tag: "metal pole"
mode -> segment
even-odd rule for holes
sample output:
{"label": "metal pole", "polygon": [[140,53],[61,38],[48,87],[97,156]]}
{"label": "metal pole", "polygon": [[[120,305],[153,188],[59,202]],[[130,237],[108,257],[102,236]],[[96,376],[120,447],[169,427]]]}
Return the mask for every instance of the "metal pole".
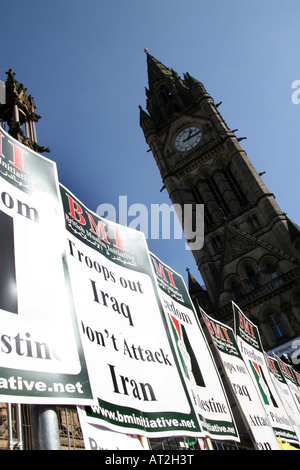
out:
{"label": "metal pole", "polygon": [[[40,405],[30,405],[31,413],[32,429],[34,450],[61,450],[57,412],[55,407]],[[34,136],[31,135],[31,139],[37,142],[35,129],[34,124],[30,120],[29,124],[31,133],[33,131]]]}
{"label": "metal pole", "polygon": [[57,413],[55,407],[46,406],[42,405],[31,405],[32,429],[33,432],[34,450],[61,450]]}
{"label": "metal pole", "polygon": [[138,436],[139,439],[143,448],[145,449],[143,450],[150,450],[150,447],[148,439],[144,436]]}
{"label": "metal pole", "polygon": [[66,420],[67,435],[68,445],[68,450],[71,450],[70,439],[69,425],[68,416],[68,412],[67,408],[63,409],[65,410]]}
{"label": "metal pole", "polygon": [[12,407],[11,403],[8,403],[7,406],[7,411],[8,429],[8,446],[9,450],[13,450],[14,446],[13,435],[12,416]]}
{"label": "metal pole", "polygon": [[24,444],[23,446],[23,441],[22,422],[22,416],[21,405],[19,404],[17,404],[17,423],[18,441],[18,448],[19,450],[23,450]]}
{"label": "metal pole", "polygon": [[208,437],[207,437],[203,440],[205,440],[206,446],[208,449],[209,450],[214,450],[214,449],[211,439]]}

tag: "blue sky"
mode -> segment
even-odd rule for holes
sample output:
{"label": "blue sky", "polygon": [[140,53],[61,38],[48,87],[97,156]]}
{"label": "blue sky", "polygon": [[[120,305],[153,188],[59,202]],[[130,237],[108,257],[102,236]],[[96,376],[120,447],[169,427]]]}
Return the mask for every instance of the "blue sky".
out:
{"label": "blue sky", "polygon": [[[161,177],[139,126],[139,105],[146,109],[145,88],[147,84],[147,76],[145,48],[156,58],[182,75],[187,72],[202,82],[215,101],[223,103],[219,110],[231,129],[238,128],[237,137],[248,137],[241,143],[258,172],[265,171],[263,179],[270,191],[274,193],[281,209],[299,225],[299,160],[300,138],[299,128],[300,104],[292,103],[292,83],[300,78],[299,55],[300,33],[300,0],[150,0],[11,0],[7,2],[1,0],[1,42],[0,79],[6,80],[6,71],[11,67],[16,74],[16,79],[23,83],[35,100],[37,112],[43,116],[37,125],[38,144],[50,147],[51,153],[46,155],[57,163],[59,180],[94,212],[101,203],[110,203],[118,208],[119,196],[127,196],[128,206],[138,203],[146,205],[150,213],[151,204],[171,203],[166,191],[160,192],[162,186]],[[148,244],[151,251],[187,279],[186,268],[202,283],[191,253],[185,249],[185,240],[149,240]]]}

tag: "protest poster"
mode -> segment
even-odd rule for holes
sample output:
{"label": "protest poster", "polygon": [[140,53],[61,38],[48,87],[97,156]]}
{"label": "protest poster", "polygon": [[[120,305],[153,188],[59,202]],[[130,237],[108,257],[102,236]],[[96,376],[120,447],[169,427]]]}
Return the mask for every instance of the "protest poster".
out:
{"label": "protest poster", "polygon": [[290,366],[286,364],[277,356],[271,357],[269,355],[265,354],[267,364],[268,364],[271,377],[275,386],[280,396],[290,421],[300,442],[300,411],[299,407],[300,405],[297,396],[299,395],[295,377]]}
{"label": "protest poster", "polygon": [[77,407],[77,411],[84,440],[85,450],[96,450],[100,451],[115,450],[138,450],[140,451],[145,450],[138,436],[120,433],[110,430],[104,427],[91,424],[86,420],[86,414],[83,407]]}
{"label": "protest poster", "polygon": [[294,369],[292,371],[295,378],[295,380],[297,387],[298,393],[296,395],[296,400],[298,405],[300,406],[300,373]]}
{"label": "protest poster", "polygon": [[299,356],[300,350],[300,338],[298,335],[298,337],[291,340],[283,343],[276,346],[270,350],[268,350],[268,354],[271,358],[274,355],[278,357],[282,357],[283,355],[287,355],[291,360],[296,367],[300,362]]}
{"label": "protest poster", "polygon": [[280,450],[280,447],[260,397],[249,373],[243,358],[239,350],[232,328],[212,318],[205,313],[201,308],[201,313],[224,368],[224,371],[229,381],[233,393],[235,397],[247,428],[257,450]]}
{"label": "protest poster", "polygon": [[1,265],[0,280],[0,313],[1,319],[0,342],[0,393],[2,401],[19,403],[66,404],[90,403],[92,398],[82,347],[69,288],[69,281],[64,248],[64,224],[55,163],[16,141],[1,128],[0,133],[0,258]]}
{"label": "protest poster", "polygon": [[197,414],[202,430],[202,436],[222,440],[228,440],[239,441],[238,432],[225,391],[214,360],[182,276],[177,273],[151,253],[153,268],[157,278],[161,300],[171,336],[187,387],[191,395],[193,404]]}
{"label": "protest poster", "polygon": [[65,213],[67,258],[75,307],[91,384],[96,403],[92,406],[85,409],[88,422],[104,426],[115,431],[149,436],[174,435],[199,435],[199,428],[195,412],[177,368],[173,350],[166,331],[162,309],[146,243],[143,233],[104,219],[89,210],[77,198],[61,185],[60,190]]}
{"label": "protest poster", "polygon": [[271,378],[268,366],[265,359],[265,353],[263,349],[261,340],[258,328],[246,316],[236,304],[232,302],[234,318],[234,329],[238,347],[252,377],[257,390],[260,395],[272,427],[274,430],[276,437],[290,443],[298,444],[298,438],[285,410],[284,406]]}

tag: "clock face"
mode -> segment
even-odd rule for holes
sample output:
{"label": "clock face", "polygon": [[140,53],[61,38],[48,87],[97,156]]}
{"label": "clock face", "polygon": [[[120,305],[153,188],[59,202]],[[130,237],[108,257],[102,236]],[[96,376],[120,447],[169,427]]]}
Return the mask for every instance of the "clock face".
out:
{"label": "clock face", "polygon": [[192,149],[193,148],[198,145],[202,137],[202,131],[199,127],[195,126],[188,126],[179,132],[176,137],[174,143],[175,147],[178,151],[185,152]]}

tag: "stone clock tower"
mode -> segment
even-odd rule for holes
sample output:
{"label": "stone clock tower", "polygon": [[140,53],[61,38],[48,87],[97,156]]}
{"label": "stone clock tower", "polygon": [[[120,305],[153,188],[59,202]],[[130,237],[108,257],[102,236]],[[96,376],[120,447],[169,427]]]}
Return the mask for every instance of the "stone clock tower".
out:
{"label": "stone clock tower", "polygon": [[235,301],[255,324],[259,326],[266,351],[300,335],[300,228],[285,215],[275,201],[275,197],[265,185],[240,144],[240,140],[225,122],[212,98],[201,83],[187,73],[182,78],[173,70],[166,67],[147,52],[148,81],[146,112],[140,106],[140,124],[159,169],[163,183],[173,204],[204,204],[205,234],[203,248],[192,251],[206,289],[202,289],[190,276],[192,295],[198,297],[200,305],[210,314],[231,325],[232,317],[231,299]]}

